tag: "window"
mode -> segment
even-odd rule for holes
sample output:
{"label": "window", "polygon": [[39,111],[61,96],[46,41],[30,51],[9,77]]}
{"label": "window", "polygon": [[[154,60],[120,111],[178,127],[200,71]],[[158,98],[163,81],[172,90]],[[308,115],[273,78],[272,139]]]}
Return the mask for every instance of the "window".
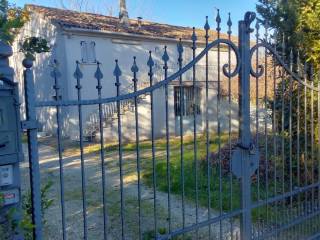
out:
{"label": "window", "polygon": [[82,63],[96,63],[96,58],[95,47],[96,45],[94,41],[86,42],[88,41],[81,41],[81,51]]}
{"label": "window", "polygon": [[[201,114],[201,89],[200,87],[196,87],[195,91],[194,90],[193,86],[185,86],[183,87],[182,88],[182,98],[181,100],[180,93],[180,87],[174,87],[174,100],[175,116],[180,116],[181,114],[184,116],[193,116],[195,110],[197,115]],[[182,107],[180,102],[180,101],[182,101]]]}

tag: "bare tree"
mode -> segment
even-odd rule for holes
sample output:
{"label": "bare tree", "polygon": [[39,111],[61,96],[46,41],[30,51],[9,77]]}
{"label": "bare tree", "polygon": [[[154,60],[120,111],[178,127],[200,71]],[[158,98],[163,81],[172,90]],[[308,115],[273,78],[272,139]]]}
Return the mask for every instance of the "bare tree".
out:
{"label": "bare tree", "polygon": [[153,9],[157,2],[156,0],[131,0],[127,1],[121,0],[99,0],[95,1],[91,0],[54,0],[57,6],[66,9],[78,11],[83,12],[87,12],[103,14],[111,16],[118,16],[122,9],[130,8],[129,15],[134,18],[140,16],[146,19],[147,18],[152,20],[153,16]]}
{"label": "bare tree", "polygon": [[62,7],[66,9],[70,9],[82,12],[82,11],[86,11],[89,3],[89,0],[58,0],[59,2],[58,4]]}
{"label": "bare tree", "polygon": [[61,7],[65,9],[73,10],[81,12],[89,12],[94,13],[105,14],[110,16],[114,16],[115,12],[116,11],[114,10],[119,8],[118,3],[119,0],[101,0],[97,1],[87,0],[55,0],[57,6]]}

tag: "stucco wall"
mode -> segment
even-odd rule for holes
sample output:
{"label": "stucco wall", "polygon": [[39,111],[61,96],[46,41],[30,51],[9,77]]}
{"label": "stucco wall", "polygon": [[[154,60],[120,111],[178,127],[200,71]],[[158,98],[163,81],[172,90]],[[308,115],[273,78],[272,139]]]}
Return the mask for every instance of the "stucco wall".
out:
{"label": "stucco wall", "polygon": [[[115,79],[113,75],[113,71],[115,66],[115,59],[119,59],[119,65],[122,71],[121,82],[122,93],[133,91],[131,66],[133,62],[133,57],[136,56],[139,69],[138,78],[139,83],[147,86],[149,81],[147,61],[149,56],[147,52],[152,51],[155,64],[155,70],[154,83],[163,80],[163,67],[161,58],[163,53],[164,46],[168,45],[168,53],[170,57],[169,66],[169,75],[178,70],[178,59],[176,43],[168,42],[163,42],[113,39],[107,36],[73,32],[65,35],[66,53],[68,69],[67,78],[70,99],[77,99],[76,80],[73,76],[76,65],[75,62],[81,59],[80,41],[95,41],[96,45],[96,56],[98,61],[102,63],[101,67],[104,77],[102,81],[102,94],[104,98],[116,96]],[[209,117],[210,125],[214,131],[217,129],[216,119],[217,113],[216,107],[217,87],[217,65],[217,52],[213,49],[209,54]],[[165,133],[165,101],[164,88],[159,88],[154,93],[154,107],[155,137],[162,137]],[[96,70],[96,64],[81,64],[80,68],[84,76],[81,80],[83,99],[92,99],[97,98],[96,79],[93,77]],[[139,105],[139,118],[141,138],[150,138],[151,124],[150,96],[148,94]],[[205,118],[203,114],[205,113],[205,59],[202,59],[197,65],[197,79],[198,83],[202,88],[202,115],[198,115],[197,127],[199,132],[205,128]],[[122,127],[124,138],[129,139],[135,138],[135,120],[133,111],[126,111],[122,117]],[[170,134],[179,135],[179,118],[174,117],[174,102],[173,85],[169,85],[169,116]],[[77,138],[78,128],[78,121],[77,108],[73,107],[68,110],[69,129],[73,137]],[[228,129],[228,124],[227,117],[229,113],[227,101],[224,98],[221,103],[221,119],[222,130]],[[83,107],[84,124],[88,124],[90,116],[98,114],[98,106]],[[105,136],[117,137],[117,122],[116,119],[105,128]],[[189,133],[193,132],[193,117],[184,117],[184,132]],[[189,45],[185,47],[183,66],[192,60],[192,51]],[[189,85],[192,83],[192,69],[183,75],[183,81]],[[237,105],[233,103],[232,110],[232,115],[233,119],[237,118]],[[221,63],[227,63],[228,61],[226,52],[221,52]],[[198,48],[197,54],[201,52],[204,48]],[[233,120],[234,128],[238,124]]]}
{"label": "stucco wall", "polygon": [[[40,15],[34,12],[31,16],[30,21],[25,24],[13,44],[13,55],[10,59],[10,65],[15,69],[15,81],[19,83],[19,88],[22,120],[24,118],[25,112],[24,90],[23,73],[24,69],[22,65],[22,62],[24,58],[24,54],[20,52],[21,47],[20,46],[26,38],[33,36],[46,39],[51,47],[51,51],[47,53],[36,54],[34,64],[32,69],[33,71],[35,85],[35,89],[37,100],[45,101],[46,100],[52,100],[55,95],[55,92],[53,88],[54,80],[51,75],[53,68],[54,59],[59,60],[59,66],[62,76],[65,76],[67,65],[65,61],[65,57],[66,51],[65,51],[63,39],[58,27],[48,21]],[[50,133],[55,132],[56,126],[56,118],[55,109],[51,108],[39,108],[37,111],[39,121],[41,125],[41,130]],[[67,96],[68,92],[67,88],[66,81],[61,81],[60,84],[62,95]]]}
{"label": "stucco wall", "polygon": [[[119,59],[119,65],[122,71],[121,82],[121,93],[133,92],[131,67],[133,62],[133,56],[137,56],[137,64],[139,68],[138,79],[140,88],[148,87],[149,81],[147,61],[149,56],[148,52],[152,50],[155,63],[154,73],[154,83],[163,80],[163,67],[161,58],[164,46],[168,45],[169,63],[169,76],[178,70],[178,58],[176,42],[161,40],[141,39],[114,37],[107,34],[96,33],[87,31],[65,31],[35,14],[32,19],[23,29],[14,46],[14,55],[10,61],[16,70],[16,78],[20,85],[20,92],[23,100],[22,61],[23,55],[18,52],[19,48],[18,44],[27,36],[40,36],[46,38],[52,46],[52,52],[38,55],[34,65],[34,70],[37,100],[51,100],[54,95],[54,81],[51,75],[53,59],[58,59],[61,76],[58,80],[62,90],[62,98],[66,100],[77,99],[76,80],[73,75],[76,67],[76,60],[81,61],[81,50],[80,45],[81,41],[94,41],[96,45],[96,58],[101,64],[101,69],[104,76],[102,82],[102,98],[114,97],[116,93],[115,80],[113,73],[115,65],[115,59]],[[217,82],[218,78],[217,63],[217,49],[212,49],[209,54],[209,88],[208,92],[209,98],[208,102],[210,131],[217,131]],[[82,99],[97,99],[97,82],[94,76],[96,69],[96,64],[80,64],[80,68],[83,74],[81,81],[82,89]],[[154,91],[154,104],[155,138],[162,137],[165,133],[165,102],[164,87]],[[141,139],[149,139],[151,132],[151,122],[150,95],[146,95],[139,101],[139,126]],[[79,137],[79,127],[78,110],[76,106],[63,108],[62,114],[63,122],[63,134],[74,139]],[[205,89],[205,57],[196,66],[196,78],[198,85],[202,87],[201,102],[202,114],[198,116],[197,126],[198,132],[204,131],[205,127],[206,94]],[[39,120],[43,125],[43,130],[48,133],[54,134],[56,130],[56,110],[52,108],[38,109]],[[134,111],[124,111],[122,117],[122,130],[125,141],[135,139],[135,120]],[[170,134],[179,135],[180,129],[179,117],[174,116],[174,99],[173,88],[178,83],[171,83],[169,87],[169,118]],[[98,106],[83,106],[83,123],[86,129],[92,127],[92,119],[97,118]],[[117,123],[116,115],[106,122],[104,131],[106,139],[113,139],[117,137]],[[221,100],[220,113],[222,131],[228,130],[228,121],[229,107],[226,97]],[[193,133],[193,116],[184,117],[184,133]],[[183,56],[183,66],[192,61],[192,51],[189,44],[185,44],[185,50]],[[233,101],[231,108],[233,129],[237,129],[237,104]],[[183,82],[187,85],[192,84],[192,68],[183,75]],[[222,50],[221,57],[221,66],[228,62],[228,53]],[[202,51],[203,47],[197,48],[197,54]],[[232,64],[236,62],[232,54]]]}

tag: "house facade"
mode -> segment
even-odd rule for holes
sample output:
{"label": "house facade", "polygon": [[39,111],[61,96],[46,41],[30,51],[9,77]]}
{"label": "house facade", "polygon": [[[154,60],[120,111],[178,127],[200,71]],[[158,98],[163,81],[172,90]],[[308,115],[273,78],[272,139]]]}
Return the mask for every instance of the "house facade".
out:
{"label": "house facade", "polygon": [[[34,36],[45,38],[52,47],[50,53],[37,54],[33,69],[37,99],[41,101],[52,100],[55,96],[54,86],[55,82],[51,75],[55,66],[61,72],[58,82],[61,89],[61,98],[65,100],[77,100],[76,80],[74,76],[77,60],[83,76],[81,80],[82,90],[82,99],[94,99],[98,98],[97,87],[97,81],[94,76],[97,69],[97,62],[101,63],[100,67],[103,74],[102,85],[102,98],[116,97],[115,79],[113,73],[115,66],[115,59],[118,59],[122,73],[121,78],[121,94],[133,92],[133,87],[131,67],[135,56],[139,69],[138,76],[138,90],[150,86],[147,62],[150,50],[155,61],[154,72],[154,83],[164,80],[163,62],[162,58],[164,47],[167,46],[169,61],[169,76],[179,70],[177,44],[181,37],[184,48],[183,57],[183,67],[192,60],[191,38],[192,28],[167,25],[145,21],[128,19],[128,24],[122,24],[119,18],[87,13],[83,13],[67,10],[31,5],[27,5],[31,15],[30,20],[22,29],[13,46],[14,54],[10,61],[15,70],[16,78],[20,85],[20,93],[23,104],[23,72],[22,61],[24,57],[19,51],[21,42],[27,37]],[[205,130],[206,95],[205,80],[205,57],[196,65],[197,77],[197,89],[194,96],[192,81],[192,69],[183,75],[183,108],[180,107],[180,91],[179,78],[172,82],[169,86],[169,111],[170,135],[180,135],[180,111],[183,111],[183,125],[185,134],[193,132],[193,102],[196,98],[197,132]],[[209,109],[210,127],[214,132],[217,128],[217,102],[218,58],[217,49],[212,49],[209,54],[209,102]],[[228,129],[229,109],[231,107],[232,128],[236,129],[238,122],[238,104],[228,104],[228,81],[220,70],[222,85],[222,96],[220,120],[222,129]],[[165,133],[165,90],[161,88],[154,92],[155,137],[160,139]],[[74,107],[64,107],[62,111],[63,127],[63,135],[72,139],[79,139],[79,126],[78,109]],[[150,95],[146,95],[139,100],[139,125],[141,138],[150,139],[151,120]],[[135,116],[132,102],[122,102],[121,108],[124,138],[130,140],[135,138]],[[112,138],[117,136],[116,108],[114,104],[103,105],[104,136]],[[48,134],[56,134],[56,108],[38,110],[38,116],[41,126],[40,130]],[[85,127],[85,133],[87,137],[97,135],[98,111],[98,106],[83,108],[83,123]],[[197,29],[198,41],[197,55],[205,48],[204,30]],[[220,60],[222,65],[229,62],[227,48],[221,48]],[[232,84],[231,98],[237,99],[237,84]],[[210,31],[210,40],[216,39],[218,34],[214,31]],[[231,58],[232,65],[235,65],[235,57],[232,53]],[[223,33],[221,38],[228,38]]]}

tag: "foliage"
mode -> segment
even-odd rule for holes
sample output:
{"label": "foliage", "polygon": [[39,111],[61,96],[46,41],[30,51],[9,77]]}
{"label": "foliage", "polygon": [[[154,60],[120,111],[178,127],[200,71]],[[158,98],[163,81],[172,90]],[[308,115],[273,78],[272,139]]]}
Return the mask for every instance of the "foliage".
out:
{"label": "foliage", "polygon": [[27,10],[16,6],[13,4],[9,4],[7,0],[0,0],[0,10],[1,14],[0,19],[0,39],[5,42],[9,44],[12,44],[15,38],[19,31],[23,26],[25,22],[29,20],[29,14]]}
{"label": "foliage", "polygon": [[[224,174],[222,172],[223,177],[220,179],[219,165],[217,162],[213,162],[212,154],[218,152],[219,142],[221,143],[221,147],[228,146],[229,134],[222,134],[221,138],[214,136],[210,137],[210,155],[209,160],[212,167],[210,168],[211,174],[211,183],[210,187],[212,196],[210,205],[217,209],[220,203],[219,195],[222,199],[222,209],[228,211],[231,205],[230,196],[230,173]],[[195,191],[196,187],[195,182],[195,173],[194,144],[193,138],[185,137],[183,147],[184,147],[183,158],[184,192],[186,199],[193,201],[195,200]],[[207,206],[208,198],[208,171],[206,157],[206,137],[203,135],[198,137],[197,141],[198,181],[199,201],[200,205]],[[178,138],[174,144],[170,144],[170,164],[171,186],[171,193],[181,196],[182,192],[181,173],[182,172],[180,145]],[[157,187],[159,191],[168,192],[166,155],[163,154],[156,158],[156,165]],[[233,209],[238,208],[240,203],[240,187],[237,180],[233,178]],[[143,166],[143,179],[148,186],[152,186],[153,182],[153,169],[151,165]],[[149,156],[141,159],[141,162],[151,163],[152,161]],[[156,151],[160,151],[163,146],[156,143]],[[222,193],[219,192],[220,182],[222,187]]]}
{"label": "foliage", "polygon": [[[276,31],[277,51],[286,53],[284,57],[287,63],[293,61],[293,70],[306,79],[310,86],[312,81],[316,88],[319,84],[319,80],[317,76],[320,68],[320,0],[259,0],[257,6],[257,10],[261,17],[263,22]],[[299,140],[303,146],[305,134],[309,142],[312,136],[318,142],[317,131],[314,131],[314,137],[311,130],[316,130],[318,126],[318,109],[317,111],[318,100],[317,93],[307,88],[305,90],[303,85],[298,83],[287,74],[281,74],[279,82],[277,86],[277,93],[273,100],[269,100],[269,107],[273,112],[277,121],[275,127],[280,135],[289,135],[291,131],[294,145]],[[296,54],[296,61],[290,58],[290,53],[293,49],[293,59]],[[303,67],[298,61],[303,62],[307,62]],[[313,111],[314,115],[311,114],[312,103],[314,108]],[[298,59],[298,51],[302,59]],[[282,42],[286,44],[283,50]],[[311,97],[313,93],[313,103]],[[313,123],[314,129],[311,129]],[[290,128],[290,120],[292,128]],[[290,102],[292,104],[290,109]]]}
{"label": "foliage", "polygon": [[50,52],[50,48],[48,45],[47,40],[40,37],[29,37],[21,44],[21,48],[20,51],[24,53],[26,58],[33,60],[35,60],[35,54],[38,53]]}
{"label": "foliage", "polygon": [[[150,240],[155,239],[155,238],[154,234],[155,235],[153,230],[149,230],[151,231],[147,231],[143,233],[142,238],[144,240]],[[186,240],[190,240],[193,239],[189,236],[178,236],[170,238],[173,240],[182,240],[182,239]],[[167,234],[167,229],[165,228],[160,228],[159,230],[158,228],[158,233],[160,236],[163,235]]]}
{"label": "foliage", "polygon": [[[24,236],[25,240],[33,240],[33,232],[34,226],[32,222],[32,212],[31,195],[30,191],[22,196],[22,215],[21,219],[17,220],[15,216],[19,213],[16,208],[10,208],[7,213],[5,219],[6,217],[6,222],[0,226],[0,235],[5,237],[3,239],[10,239],[11,236],[21,231]],[[54,200],[48,197],[49,191],[53,184],[50,180],[49,182],[44,185],[41,189],[41,204],[42,218],[43,224],[46,224],[45,217],[46,211],[50,208]]]}
{"label": "foliage", "polygon": [[[30,13],[24,8],[17,7],[13,4],[9,4],[7,0],[0,0],[0,40],[10,45],[12,44],[18,34],[20,30],[29,19]],[[50,48],[46,40],[40,37],[28,37],[22,42],[20,51],[24,53],[26,58],[33,60],[35,60],[35,54],[38,53],[49,52]]]}
{"label": "foliage", "polygon": [[298,21],[298,31],[303,34],[304,42],[303,46],[306,54],[308,58],[307,60],[317,65],[319,70],[320,64],[320,0],[300,0],[301,8],[300,13]]}
{"label": "foliage", "polygon": [[[320,0],[259,0],[257,7],[257,11],[260,15],[263,22],[267,23],[272,29],[276,30],[278,42],[282,42],[283,35],[285,36],[286,52],[287,59],[288,61],[290,48],[301,52],[301,56],[306,60],[315,65],[318,70],[320,67],[320,38],[319,40],[320,32]],[[281,48],[280,43],[278,48]]]}

